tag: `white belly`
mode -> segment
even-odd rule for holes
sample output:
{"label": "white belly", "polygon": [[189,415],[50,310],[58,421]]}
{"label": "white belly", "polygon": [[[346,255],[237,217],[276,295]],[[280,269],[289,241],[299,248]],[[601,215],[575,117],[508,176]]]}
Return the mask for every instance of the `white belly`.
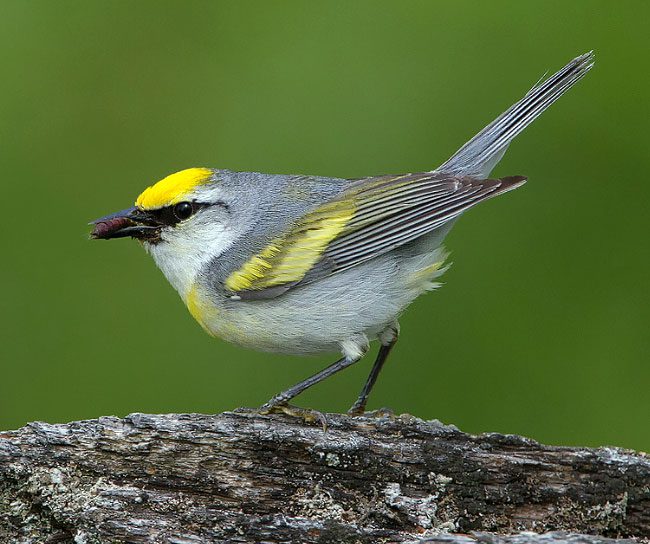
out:
{"label": "white belly", "polygon": [[365,338],[366,342],[375,339],[418,295],[434,286],[431,280],[441,273],[440,268],[445,257],[441,250],[429,254],[405,258],[391,253],[349,270],[289,291],[273,299],[254,301],[232,301],[227,299],[210,297],[205,286],[195,285],[186,298],[187,308],[208,333],[228,341],[257,350],[295,354],[307,354],[340,351],[343,343],[353,338]]}

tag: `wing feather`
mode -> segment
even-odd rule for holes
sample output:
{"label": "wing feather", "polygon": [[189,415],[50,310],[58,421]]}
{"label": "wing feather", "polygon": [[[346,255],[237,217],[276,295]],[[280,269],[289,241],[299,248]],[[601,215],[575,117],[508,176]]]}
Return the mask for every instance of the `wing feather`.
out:
{"label": "wing feather", "polygon": [[298,286],[307,284],[358,265],[414,240],[454,219],[468,208],[483,200],[512,189],[524,183],[525,178],[520,176],[498,179],[478,179],[433,172],[396,176],[388,176],[358,180],[338,198],[322,205],[306,215],[294,225],[286,235],[274,240],[265,248],[227,278],[225,285],[232,292],[234,297],[249,300],[272,298]]}

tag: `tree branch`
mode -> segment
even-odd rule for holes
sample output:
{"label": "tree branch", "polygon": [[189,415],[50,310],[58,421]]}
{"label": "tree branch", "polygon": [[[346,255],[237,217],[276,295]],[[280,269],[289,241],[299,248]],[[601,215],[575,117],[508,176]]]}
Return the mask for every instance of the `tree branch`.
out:
{"label": "tree branch", "polygon": [[[426,422],[407,415],[395,419],[328,415],[328,431],[284,415],[264,416],[241,412],[212,416],[193,414],[148,415],[134,414],[122,419],[110,417],[58,425],[32,423],[17,431],[0,433],[0,542],[74,542],[78,544],[113,542],[155,543],[244,542],[436,542],[465,543],[576,542],[597,543],[620,537],[650,538],[650,459],[644,454],[613,448],[592,449],[543,446],[527,438],[491,433],[473,437],[436,421]],[[541,533],[558,530],[597,535],[591,537],[553,533],[543,535],[495,536],[475,532],[506,534],[530,531]]]}

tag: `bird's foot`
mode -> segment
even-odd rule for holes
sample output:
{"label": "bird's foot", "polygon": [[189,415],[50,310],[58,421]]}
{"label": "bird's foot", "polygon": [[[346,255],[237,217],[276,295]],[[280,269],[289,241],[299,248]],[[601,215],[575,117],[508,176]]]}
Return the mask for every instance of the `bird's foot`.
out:
{"label": "bird's foot", "polygon": [[320,423],[324,432],[327,430],[327,420],[324,414],[316,410],[296,406],[283,402],[273,404],[267,403],[258,409],[257,412],[261,415],[267,415],[275,413],[282,413],[301,420],[307,424]]}
{"label": "bird's foot", "polygon": [[354,417],[357,416],[379,418],[387,418],[393,420],[395,420],[397,417],[393,410],[389,408],[385,407],[380,408],[376,410],[369,411],[365,411],[365,407],[358,407],[354,404],[347,413],[349,415]]}

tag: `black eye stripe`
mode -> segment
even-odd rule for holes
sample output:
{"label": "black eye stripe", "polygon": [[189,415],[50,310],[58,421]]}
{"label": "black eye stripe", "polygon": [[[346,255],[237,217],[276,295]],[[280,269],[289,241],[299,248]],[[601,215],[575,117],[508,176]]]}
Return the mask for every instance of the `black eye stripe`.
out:
{"label": "black eye stripe", "polygon": [[[176,205],[168,206],[155,210],[151,210],[150,213],[156,221],[165,226],[174,226],[183,220],[179,218],[175,210],[177,203]],[[190,215],[194,215],[201,209],[210,206],[210,204],[197,202],[192,201],[191,204],[193,209]]]}
{"label": "black eye stripe", "polygon": [[152,216],[160,223],[164,225],[171,226],[179,222],[175,216],[172,207],[165,207],[151,212]]}

